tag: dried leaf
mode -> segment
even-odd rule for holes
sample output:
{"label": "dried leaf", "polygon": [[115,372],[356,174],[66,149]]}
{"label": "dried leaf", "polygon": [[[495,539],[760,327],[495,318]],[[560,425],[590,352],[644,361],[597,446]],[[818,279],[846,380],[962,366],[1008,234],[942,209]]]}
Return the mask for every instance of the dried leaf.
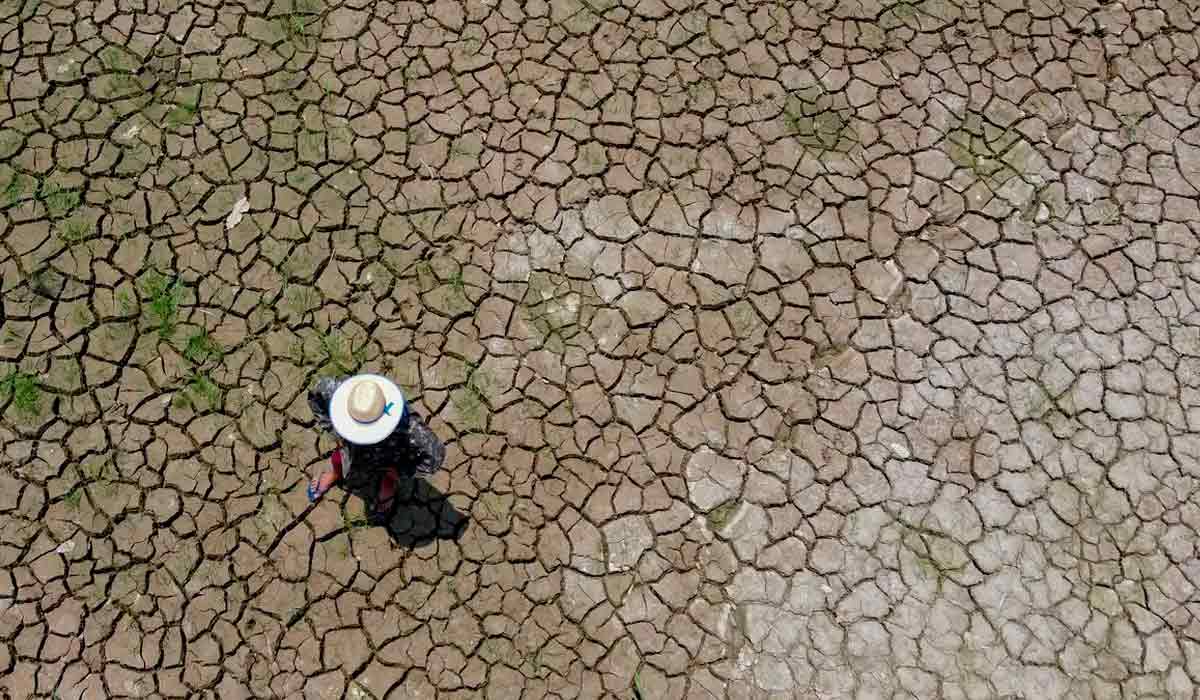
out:
{"label": "dried leaf", "polygon": [[245,214],[251,209],[247,198],[242,196],[234,205],[226,220],[226,230],[231,230],[241,222]]}

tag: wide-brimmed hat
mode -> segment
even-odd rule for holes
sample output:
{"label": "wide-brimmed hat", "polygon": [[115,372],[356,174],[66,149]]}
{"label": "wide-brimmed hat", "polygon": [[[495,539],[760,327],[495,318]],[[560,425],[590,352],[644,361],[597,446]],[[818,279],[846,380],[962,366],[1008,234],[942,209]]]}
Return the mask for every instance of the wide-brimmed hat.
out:
{"label": "wide-brimmed hat", "polygon": [[334,430],[347,441],[359,445],[369,445],[377,443],[388,437],[396,428],[403,416],[405,408],[403,394],[393,382],[385,377],[371,374],[362,374],[350,377],[339,385],[330,399],[329,414]]}

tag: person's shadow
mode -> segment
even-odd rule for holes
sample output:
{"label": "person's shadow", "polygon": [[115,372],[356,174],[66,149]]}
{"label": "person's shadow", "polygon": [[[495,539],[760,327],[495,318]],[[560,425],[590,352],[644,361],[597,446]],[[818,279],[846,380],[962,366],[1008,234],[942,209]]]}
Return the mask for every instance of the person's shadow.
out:
{"label": "person's shadow", "polygon": [[[372,525],[385,525],[395,543],[408,547],[416,547],[434,540],[457,540],[466,528],[468,517],[454,506],[447,496],[434,487],[423,477],[404,470],[398,470],[400,476],[393,507],[387,521],[372,521]],[[375,509],[379,484],[382,474],[351,469],[339,485],[352,495],[363,499],[369,513]]]}

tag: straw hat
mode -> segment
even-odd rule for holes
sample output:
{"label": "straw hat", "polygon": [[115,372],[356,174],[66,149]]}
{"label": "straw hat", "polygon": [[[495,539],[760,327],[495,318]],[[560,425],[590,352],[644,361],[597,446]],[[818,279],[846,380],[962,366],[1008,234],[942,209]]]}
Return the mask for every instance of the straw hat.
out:
{"label": "straw hat", "polygon": [[382,441],[394,431],[403,416],[405,406],[402,392],[392,381],[379,375],[364,374],[351,377],[340,384],[331,398],[329,413],[334,430],[347,441],[359,445],[370,445]]}

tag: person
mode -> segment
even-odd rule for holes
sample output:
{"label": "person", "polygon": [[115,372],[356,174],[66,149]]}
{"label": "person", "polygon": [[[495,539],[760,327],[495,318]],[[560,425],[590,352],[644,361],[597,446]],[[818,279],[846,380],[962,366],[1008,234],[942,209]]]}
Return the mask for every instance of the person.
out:
{"label": "person", "polygon": [[395,383],[385,377],[372,374],[362,374],[344,378],[321,378],[309,391],[308,400],[319,427],[334,431],[340,443],[330,456],[330,468],[311,480],[307,489],[309,500],[314,503],[354,469],[368,471],[379,476],[378,489],[371,515],[377,522],[386,518],[393,508],[399,481],[402,476],[413,477],[416,473],[431,474],[441,467],[445,456],[444,445],[405,401],[401,391]]}

